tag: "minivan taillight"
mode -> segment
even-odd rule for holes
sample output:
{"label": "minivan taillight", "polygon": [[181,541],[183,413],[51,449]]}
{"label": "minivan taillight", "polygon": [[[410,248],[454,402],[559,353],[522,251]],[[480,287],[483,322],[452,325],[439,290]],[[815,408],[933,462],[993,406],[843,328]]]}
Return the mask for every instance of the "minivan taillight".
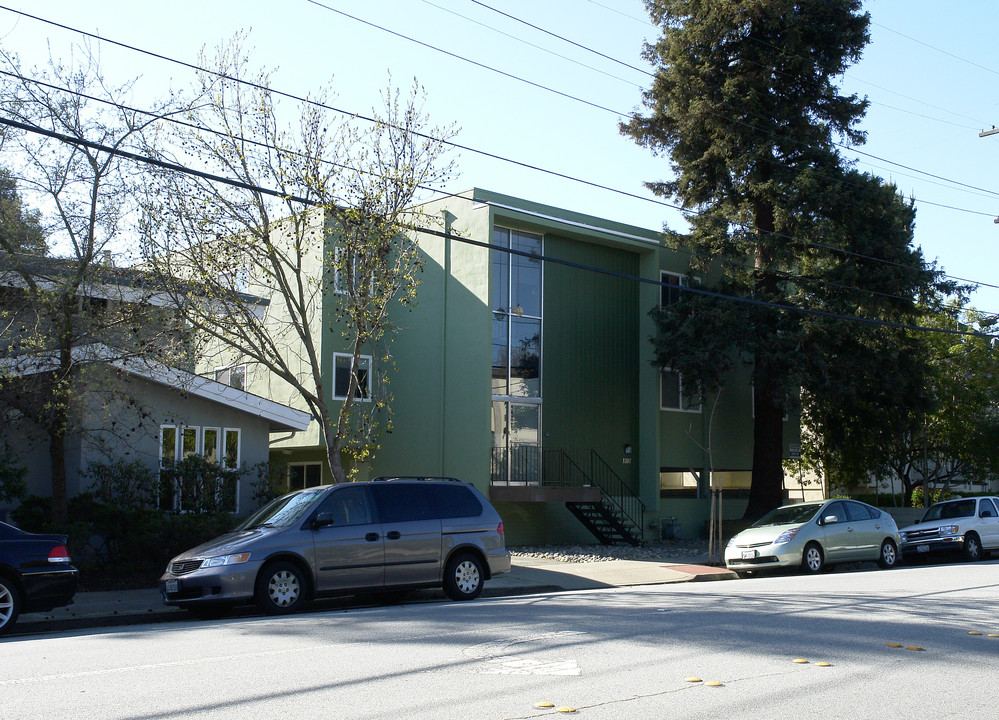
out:
{"label": "minivan taillight", "polygon": [[498,534],[501,536],[505,535],[504,534],[504,526],[502,520],[498,525],[497,530]]}
{"label": "minivan taillight", "polygon": [[63,545],[56,545],[50,552],[48,556],[48,562],[53,563],[70,563],[70,558],[67,547]]}

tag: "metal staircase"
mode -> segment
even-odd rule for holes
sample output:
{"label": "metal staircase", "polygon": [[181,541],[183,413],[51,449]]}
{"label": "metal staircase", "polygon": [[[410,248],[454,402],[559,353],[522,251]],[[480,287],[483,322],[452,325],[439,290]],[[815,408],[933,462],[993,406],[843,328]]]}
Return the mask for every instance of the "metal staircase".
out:
{"label": "metal staircase", "polygon": [[567,501],[565,506],[601,544],[627,543],[636,546],[642,541],[645,506],[639,497],[594,450],[577,450],[542,448],[535,446],[520,446],[508,448],[494,448],[492,475],[494,484],[520,484],[544,487],[561,487],[594,488],[599,490],[599,500]]}
{"label": "metal staircase", "polygon": [[566,506],[594,536],[603,544],[608,545],[620,542],[625,542],[634,546],[639,545],[641,541],[641,528],[637,527],[630,519],[608,502],[602,500],[597,503],[566,502]]}

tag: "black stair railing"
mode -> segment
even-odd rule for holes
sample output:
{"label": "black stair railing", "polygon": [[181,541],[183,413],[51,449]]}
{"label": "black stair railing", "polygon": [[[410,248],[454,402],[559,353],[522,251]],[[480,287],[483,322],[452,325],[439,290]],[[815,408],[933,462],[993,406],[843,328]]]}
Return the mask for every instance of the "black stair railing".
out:
{"label": "black stair railing", "polygon": [[580,487],[591,486],[600,489],[602,503],[612,512],[616,512],[634,527],[637,535],[641,536],[645,506],[643,501],[617,474],[595,450],[575,450],[560,448],[543,448],[532,445],[516,445],[509,448],[493,448],[491,466],[491,483],[501,485],[530,485],[550,487]]}

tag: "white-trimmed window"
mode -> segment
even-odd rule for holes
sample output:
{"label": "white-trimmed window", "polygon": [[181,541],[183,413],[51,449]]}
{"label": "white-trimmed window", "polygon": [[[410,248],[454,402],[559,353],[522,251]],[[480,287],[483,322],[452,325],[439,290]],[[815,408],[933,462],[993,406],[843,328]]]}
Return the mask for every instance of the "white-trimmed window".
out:
{"label": "white-trimmed window", "polygon": [[352,373],[356,379],[357,389],[355,399],[363,401],[371,401],[372,377],[371,369],[372,357],[364,354],[358,358],[357,367],[353,367],[353,355],[346,353],[334,353],[333,370],[333,393],[334,399],[342,400],[346,399],[350,384]]}
{"label": "white-trimmed window", "polygon": [[221,456],[221,444],[222,436],[220,428],[216,427],[204,427],[202,430],[202,449],[205,459],[210,462],[218,464]]}
{"label": "white-trimmed window", "polygon": [[701,406],[693,385],[687,386],[681,373],[664,367],[660,374],[660,410],[701,413]]}
{"label": "white-trimmed window", "polygon": [[177,449],[178,441],[178,428],[174,425],[164,425],[160,427],[160,467],[176,462],[178,455]]}
{"label": "white-trimmed window", "polygon": [[[351,282],[355,288],[361,271],[361,257],[356,254],[350,259],[349,268],[341,259],[345,249],[339,246],[334,248],[334,263],[333,290],[335,294],[344,295],[348,294],[348,290]],[[374,278],[372,277],[369,284],[368,294],[372,295],[374,291]]]}
{"label": "white-trimmed window", "polygon": [[225,428],[224,433],[224,442],[222,459],[224,467],[228,469],[239,469],[241,460],[241,430],[238,428]]}
{"label": "white-trimmed window", "polygon": [[214,371],[214,377],[215,381],[240,390],[245,390],[246,384],[246,364],[241,364],[222,368],[219,368]]}
{"label": "white-trimmed window", "polygon": [[675,304],[679,301],[681,293],[680,287],[688,287],[687,277],[682,274],[665,271],[661,271],[661,291],[660,306],[665,307],[670,306]]}

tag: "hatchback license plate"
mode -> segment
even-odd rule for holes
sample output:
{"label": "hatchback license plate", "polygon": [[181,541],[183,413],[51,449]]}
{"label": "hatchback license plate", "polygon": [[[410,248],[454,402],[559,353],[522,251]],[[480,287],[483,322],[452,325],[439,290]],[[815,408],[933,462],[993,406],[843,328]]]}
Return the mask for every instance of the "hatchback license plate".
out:
{"label": "hatchback license plate", "polygon": [[741,555],[742,559],[746,560],[753,559],[757,557],[757,550],[744,550]]}
{"label": "hatchback license plate", "polygon": [[916,549],[917,549],[917,552],[921,553],[925,553],[930,551],[930,546],[925,544],[921,545],[918,545]]}
{"label": "hatchback license plate", "polygon": [[172,594],[178,592],[179,587],[178,585],[178,581],[174,579],[170,579],[165,581],[165,589],[168,594]]}

